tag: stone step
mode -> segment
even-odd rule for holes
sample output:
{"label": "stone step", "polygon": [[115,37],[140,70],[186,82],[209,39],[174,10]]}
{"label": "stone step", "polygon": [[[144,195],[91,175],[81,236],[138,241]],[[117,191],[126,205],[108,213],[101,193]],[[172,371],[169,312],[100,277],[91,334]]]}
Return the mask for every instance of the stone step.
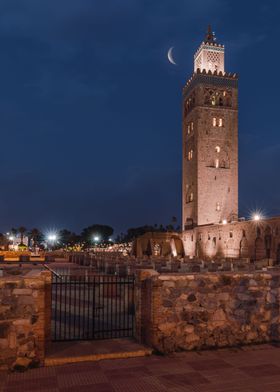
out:
{"label": "stone step", "polygon": [[109,339],[111,340],[90,341],[68,342],[53,342],[48,348],[44,364],[46,366],[53,366],[73,363],[114,359],[123,359],[137,357],[143,357],[152,355],[153,349],[137,343],[131,339]]}

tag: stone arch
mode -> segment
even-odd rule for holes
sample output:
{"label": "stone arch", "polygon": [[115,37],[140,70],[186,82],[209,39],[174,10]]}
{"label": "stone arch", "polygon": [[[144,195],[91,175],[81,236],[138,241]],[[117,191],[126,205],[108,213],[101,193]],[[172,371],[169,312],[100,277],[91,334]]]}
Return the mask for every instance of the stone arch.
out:
{"label": "stone arch", "polygon": [[260,260],[264,258],[265,258],[265,251],[264,242],[262,238],[261,237],[257,237],[255,241],[255,260]]}
{"label": "stone arch", "polygon": [[266,257],[269,258],[271,257],[272,241],[272,231],[270,227],[268,225],[265,229],[264,236],[264,241]]}
{"label": "stone arch", "polygon": [[276,260],[277,264],[280,264],[280,244],[279,242],[277,247],[276,254]]}
{"label": "stone arch", "polygon": [[230,238],[227,240],[226,247],[226,257],[229,257],[234,258],[239,257],[239,253],[238,244],[236,248],[235,238]]}
{"label": "stone arch", "polygon": [[162,248],[160,244],[156,242],[156,243],[153,244],[153,255],[156,256],[160,256],[161,254],[161,248]]}
{"label": "stone arch", "polygon": [[233,106],[232,105],[232,102],[231,97],[227,97],[226,101],[226,105],[229,107]]}
{"label": "stone arch", "polygon": [[145,249],[144,255],[148,256],[152,256],[152,250],[153,252],[151,241],[149,240],[147,244],[146,251]]}
{"label": "stone arch", "polygon": [[247,238],[244,235],[242,239],[240,242],[240,256],[241,258],[245,258],[249,257],[249,246]]}

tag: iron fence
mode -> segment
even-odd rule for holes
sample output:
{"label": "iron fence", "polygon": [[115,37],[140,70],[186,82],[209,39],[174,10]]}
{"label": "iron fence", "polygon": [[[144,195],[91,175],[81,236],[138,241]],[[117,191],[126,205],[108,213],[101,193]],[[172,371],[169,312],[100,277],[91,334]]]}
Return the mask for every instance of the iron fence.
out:
{"label": "iron fence", "polygon": [[134,276],[129,275],[124,277],[108,275],[101,275],[81,274],[77,271],[73,270],[69,274],[65,275],[57,273],[52,275],[52,341],[80,340],[105,339],[115,338],[130,337],[134,335]]}

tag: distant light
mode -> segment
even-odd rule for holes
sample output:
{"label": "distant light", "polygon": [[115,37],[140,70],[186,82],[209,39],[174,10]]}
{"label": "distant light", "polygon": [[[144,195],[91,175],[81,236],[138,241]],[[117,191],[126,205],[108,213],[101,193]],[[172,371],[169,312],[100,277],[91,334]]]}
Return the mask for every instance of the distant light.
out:
{"label": "distant light", "polygon": [[113,241],[110,237],[109,240],[111,243]]}
{"label": "distant light", "polygon": [[253,220],[256,221],[260,221],[261,219],[261,218],[260,214],[257,213],[253,215]]}
{"label": "distant light", "polygon": [[9,238],[10,241],[13,241],[14,239],[13,235],[12,237],[11,235]]}
{"label": "distant light", "polygon": [[97,242],[101,239],[100,238],[99,236],[94,236],[94,241]]}
{"label": "distant light", "polygon": [[226,225],[227,224],[227,220],[225,219],[223,219],[222,222],[223,225]]}
{"label": "distant light", "polygon": [[56,234],[52,234],[48,235],[47,239],[50,241],[56,241],[57,239],[57,238]]}

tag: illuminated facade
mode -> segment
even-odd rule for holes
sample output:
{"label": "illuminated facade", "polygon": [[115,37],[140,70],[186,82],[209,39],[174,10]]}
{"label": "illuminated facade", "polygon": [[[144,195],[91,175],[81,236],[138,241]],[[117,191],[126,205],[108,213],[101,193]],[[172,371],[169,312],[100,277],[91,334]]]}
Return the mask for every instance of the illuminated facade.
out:
{"label": "illuminated facade", "polygon": [[225,220],[229,221],[236,220],[238,216],[238,112],[237,89],[237,76],[224,72],[224,47],[215,42],[213,34],[210,29],[194,57],[195,72],[192,77],[187,83],[183,91],[183,179],[182,183],[183,189],[183,225],[185,229],[208,224],[219,223]]}
{"label": "illuminated facade", "polygon": [[210,26],[205,38],[194,57],[194,73],[183,89],[183,133],[182,206],[183,230],[182,237],[185,256],[213,259],[226,257],[235,258],[249,258],[253,260],[268,258],[280,263],[280,218],[261,219],[257,214],[252,220],[247,221],[238,218],[238,96],[237,75],[225,72],[224,67],[224,46],[217,43]]}

